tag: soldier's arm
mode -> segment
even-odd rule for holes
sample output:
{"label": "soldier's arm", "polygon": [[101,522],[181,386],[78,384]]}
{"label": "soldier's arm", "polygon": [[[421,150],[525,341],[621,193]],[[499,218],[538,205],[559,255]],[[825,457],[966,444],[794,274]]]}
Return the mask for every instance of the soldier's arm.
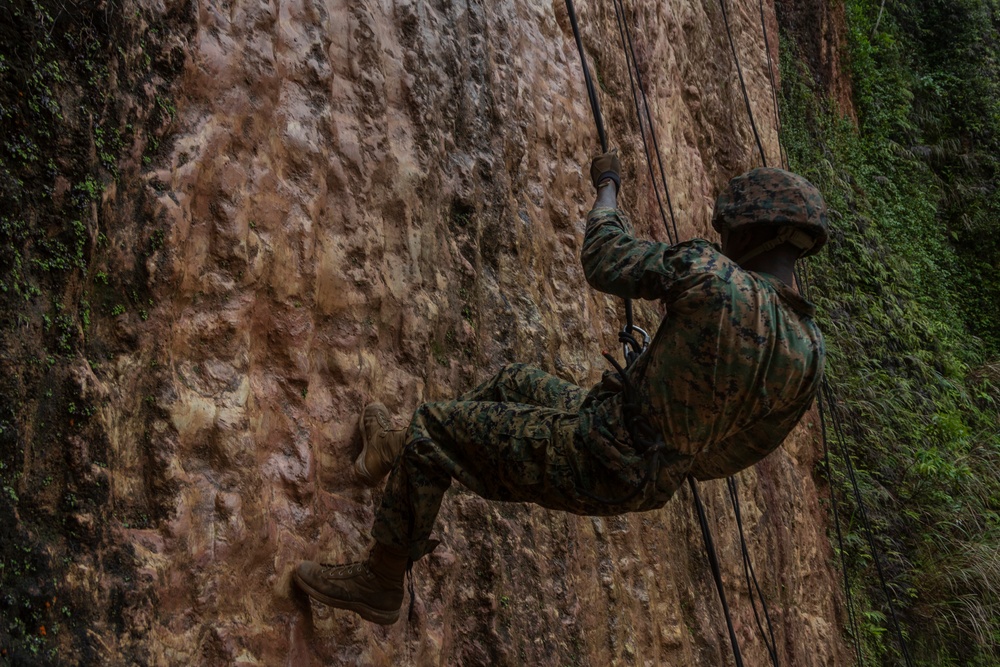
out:
{"label": "soldier's arm", "polygon": [[617,209],[617,189],[613,181],[609,179],[605,179],[598,187],[596,199],[593,208],[606,208]]}
{"label": "soldier's arm", "polygon": [[600,188],[595,208],[589,212],[581,259],[587,280],[595,289],[624,298],[669,299],[673,290],[689,287],[691,281],[706,277],[715,269],[715,264],[720,255],[706,241],[696,240],[674,245],[637,239],[633,235],[632,225],[625,213],[614,207],[614,186]]}

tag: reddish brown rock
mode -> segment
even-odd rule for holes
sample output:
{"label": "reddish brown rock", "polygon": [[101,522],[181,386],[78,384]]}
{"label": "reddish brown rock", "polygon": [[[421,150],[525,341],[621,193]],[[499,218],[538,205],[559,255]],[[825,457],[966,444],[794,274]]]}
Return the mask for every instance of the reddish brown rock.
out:
{"label": "reddish brown rock", "polygon": [[[599,351],[614,347],[622,304],[587,287],[578,259],[583,220],[594,195],[586,175],[590,157],[599,150],[564,3],[258,0],[241,3],[201,2],[176,90],[175,138],[148,187],[167,232],[162,252],[149,262],[157,297],[142,335],[165,350],[164,388],[152,401],[164,415],[147,435],[162,478],[148,486],[130,415],[138,402],[129,379],[149,362],[123,357],[97,390],[109,396],[100,414],[112,443],[112,492],[125,499],[150,485],[170,509],[168,521],[130,536],[152,606],[136,614],[151,665],[722,665],[731,651],[687,490],[658,512],[614,518],[575,517],[521,505],[487,503],[456,486],[446,497],[439,525],[441,549],[415,566],[413,610],[388,629],[304,601],[292,588],[289,573],[300,558],[339,561],[362,556],[378,493],[362,486],[350,467],[360,445],[355,420],[365,401],[382,400],[403,419],[420,401],[454,396],[511,359],[533,363],[581,384],[593,383],[606,366]],[[713,196],[728,178],[759,164],[719,9],[713,2],[627,2],[682,239],[708,234]],[[809,416],[783,449],[739,478],[750,548],[773,618],[782,665],[845,665],[836,574],[812,472],[817,459],[814,418]],[[578,4],[584,41],[598,82],[611,142],[622,150],[625,203],[642,235],[666,240],[643,156],[611,2]],[[732,511],[719,481],[701,486],[722,558],[723,575],[747,665],[768,662],[746,593]],[[779,156],[758,3],[742,0],[727,3],[752,107],[771,165]],[[639,323],[653,329],[661,316],[655,303],[637,308]]]}

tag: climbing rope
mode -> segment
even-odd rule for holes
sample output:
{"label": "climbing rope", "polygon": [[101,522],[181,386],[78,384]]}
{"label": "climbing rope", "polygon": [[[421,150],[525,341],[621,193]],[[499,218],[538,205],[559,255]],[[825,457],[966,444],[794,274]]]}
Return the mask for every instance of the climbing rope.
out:
{"label": "climbing rope", "polygon": [[[602,151],[606,153],[608,149],[608,143],[599,101],[586,59],[574,5],[572,0],[565,0],[575,40],[580,57],[586,88]],[[646,344],[649,338],[647,333],[634,325],[633,305],[630,299],[624,299],[624,305],[626,320],[626,325],[619,335],[619,339],[622,343],[626,365],[630,365],[644,349],[644,345],[635,339],[632,332],[639,332],[643,337]]]}
{"label": "climbing rope", "polygon": [[[824,377],[821,389],[825,396],[826,401],[830,406],[830,413],[839,453],[844,463],[857,505],[864,534],[874,561],[879,581],[889,609],[892,627],[900,646],[905,665],[909,667],[913,665],[896,611],[893,596],[890,591],[882,564],[879,551],[875,542],[873,530],[868,516],[867,507],[864,502],[849,453],[846,449],[846,440],[841,424],[837,415],[837,407],[834,395]],[[831,491],[833,486],[831,478]]]}
{"label": "climbing rope", "polygon": [[599,101],[586,59],[576,15],[575,8],[572,0],[566,0],[566,4],[581,62],[586,88],[600,143],[603,152],[608,152],[608,143]]}
{"label": "climbing rope", "polygon": [[[760,635],[767,649],[773,665],[777,667],[779,663],[774,632],[764,595],[756,578],[743,528],[736,482],[732,476],[726,479],[729,494],[736,518],[748,595]],[[759,153],[762,166],[767,166],[767,159],[757,127],[734,41],[726,7],[725,0],[719,0],[727,35],[738,76],[749,120]],[[756,602],[759,597],[767,628],[766,632],[761,622]],[[765,44],[770,72],[771,62],[765,27]],[[764,24],[763,0],[760,0],[760,9],[763,27]],[[771,77],[772,91],[774,90],[773,73]],[[775,110],[777,114],[777,99],[775,95]]]}
{"label": "climbing rope", "polygon": [[[614,7],[639,128],[651,181],[668,238],[672,244],[679,240],[673,208],[665,178],[665,171],[646,92],[639,67],[623,0],[614,0]],[[729,480],[730,495],[739,528],[744,570],[755,620],[773,664],[778,667],[776,644],[767,605],[755,575],[744,535],[735,480]],[[654,478],[665,456],[662,438],[649,433],[637,433],[644,426],[648,426],[633,407],[625,410],[627,423],[634,443],[648,445],[640,448],[648,460],[648,468],[643,478],[633,490],[620,498],[608,499],[584,492],[599,502],[611,505],[623,504],[642,492]],[[735,661],[738,667],[742,667],[742,657],[721,578],[721,570],[705,512],[694,478],[689,476],[688,481],[693,494],[707,554],[726,622]],[[572,0],[566,0],[571,22],[584,71],[584,77],[603,149],[607,150],[600,109],[587,66]],[[635,359],[636,341],[629,336],[632,328],[631,304],[626,300],[627,327],[619,336],[625,347],[626,367]],[[604,354],[616,369],[622,380],[628,403],[633,392],[625,372],[610,355]],[[654,149],[660,174],[660,184],[656,180],[650,150],[643,126],[644,115]],[[766,634],[761,622],[754,594],[755,589],[760,600],[767,626]],[[664,191],[671,223],[667,223],[660,194],[660,185]],[[643,331],[644,343],[648,345],[648,336]],[[749,101],[743,86],[748,111]]]}
{"label": "climbing rope", "polygon": [[[666,181],[662,157],[640,69],[637,61],[630,28],[626,16],[623,0],[614,0],[614,6],[632,94],[651,183],[655,193],[661,217],[668,236],[668,241],[672,244],[679,242],[676,220],[668,187]],[[664,191],[670,218],[669,225],[664,212],[663,205],[656,179],[643,125],[643,109],[658,164],[661,184]],[[637,88],[642,100],[640,104]]]}
{"label": "climbing rope", "polygon": [[[726,480],[737,523],[745,578],[747,582],[748,594],[758,629],[773,664],[778,667],[779,663],[773,628],[765,599],[754,570],[745,537],[735,479],[731,476]],[[738,641],[733,630],[730,613],[721,578],[721,570],[704,509],[693,476],[688,475],[687,480],[694,495],[695,503],[707,555],[729,631],[732,648],[737,665],[743,665]],[[760,600],[767,628],[766,632],[761,622],[754,591]]]}
{"label": "climbing rope", "polygon": [[[748,591],[751,591],[749,597],[757,626],[772,662],[775,667],[779,665],[776,642],[767,605],[750,558],[743,527],[736,478],[731,476],[726,479],[727,487],[737,524],[740,539],[744,574],[747,584]],[[759,596],[767,628],[766,633],[761,621],[756,601]],[[756,590],[756,598],[752,593]]]}
{"label": "climbing rope", "polygon": [[[646,92],[637,59],[623,0],[615,0],[614,5],[638,121],[651,180],[670,243],[679,241],[675,217],[665,177],[665,171]],[[738,666],[743,665],[740,647],[732,624],[732,620],[721,577],[721,570],[707,518],[693,476],[688,476],[688,482],[692,491],[708,559],[724,614],[735,661]],[[660,173],[661,184],[665,192],[673,230],[673,236],[664,216],[649,149],[643,130],[643,111],[653,144]],[[752,576],[756,583],[742,531],[741,519],[737,517],[741,527],[740,535],[743,548],[743,560],[748,579]],[[775,665],[778,665],[772,630],[770,644],[765,636],[764,641]],[[763,637],[763,634],[755,602],[752,608]],[[761,600],[770,631],[770,619],[761,595]],[[735,509],[739,512],[738,498],[732,496]],[[641,110],[637,90],[641,93],[642,102]],[[753,602],[753,593],[751,589],[751,601]],[[636,76],[633,81],[633,69]]]}
{"label": "climbing rope", "polygon": [[780,163],[785,170],[788,170],[788,162],[787,153],[784,147],[781,132],[782,127],[776,87],[776,79],[772,62],[770,47],[766,22],[763,0],[759,0],[759,6],[769,79],[771,88],[774,114],[775,118],[775,133],[779,149]]}
{"label": "climbing rope", "polygon": [[689,475],[687,479],[693,496],[713,577],[722,605],[735,660],[737,667],[743,667],[742,658],[737,637],[736,637],[724,590],[718,558],[712,538],[703,504],[700,497],[694,478]]}
{"label": "climbing rope", "polygon": [[[715,583],[721,600],[737,667],[744,667],[721,579],[721,571],[704,510],[693,477],[688,476],[688,481],[693,493]],[[589,99],[603,152],[607,152],[607,139],[596,91],[588,67],[574,7],[572,0],[566,0],[566,6],[580,57]],[[632,491],[620,498],[609,499],[600,497],[585,491],[584,494],[606,505],[618,505],[633,499],[653,481],[665,453],[661,437],[656,439],[643,453],[648,457],[648,467],[643,478]],[[626,367],[630,365],[642,350],[635,350],[634,327],[631,300],[625,299],[625,307],[627,324],[618,339],[624,343]],[[635,411],[625,417],[635,445],[639,445],[642,439],[636,439],[636,428],[643,426]],[[623,390],[631,394],[629,381],[624,369],[609,354],[604,355],[612,363],[623,382]],[[615,8],[619,21],[620,32],[624,35],[623,44],[628,44],[627,33],[622,26],[623,16],[616,0]],[[650,166],[652,184],[656,188],[647,146],[646,152],[647,162]],[[633,94],[639,115],[638,99],[633,85]],[[648,335],[640,330],[644,337],[644,342],[648,344]],[[642,118],[639,114],[640,130],[642,125]],[[626,48],[626,60],[630,52]],[[650,120],[651,135],[653,125]],[[667,227],[668,237],[671,230]]]}
{"label": "climbing rope", "polygon": [[832,467],[828,445],[825,404],[822,390],[819,395],[819,411],[822,441],[824,454],[823,461],[828,482],[830,486],[830,495],[833,518],[838,545],[838,553],[843,576],[848,620],[857,659],[857,667],[863,667],[864,663],[857,619],[855,614],[845,547],[839,515],[838,502],[834,493]]}
{"label": "climbing rope", "polygon": [[751,126],[760,155],[762,166],[767,167],[767,161],[766,156],[754,118],[749,97],[732,34],[728,17],[725,0],[719,0],[722,11],[726,31],[736,67],[747,111]]}

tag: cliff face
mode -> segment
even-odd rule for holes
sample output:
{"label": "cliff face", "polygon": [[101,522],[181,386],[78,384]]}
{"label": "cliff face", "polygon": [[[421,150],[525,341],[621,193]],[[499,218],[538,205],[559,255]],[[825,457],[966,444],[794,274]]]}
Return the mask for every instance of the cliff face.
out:
{"label": "cliff face", "polygon": [[[363,555],[378,493],[361,486],[350,467],[360,448],[356,416],[367,401],[382,400],[404,421],[418,402],[455,396],[509,361],[525,361],[587,386],[606,368],[600,349],[615,349],[622,304],[587,287],[578,259],[584,217],[594,196],[585,172],[598,146],[566,10],[562,1],[259,1],[150,4],[150,12],[187,12],[193,27],[174,35],[186,57],[174,87],[173,141],[145,174],[152,215],[165,234],[146,262],[154,300],[145,320],[127,312],[120,321],[139,341],[81,381],[103,404],[96,417],[108,441],[109,503],[123,511],[142,506],[161,519],[139,529],[120,524],[115,539],[135,550],[135,593],[150,600],[129,610],[130,644],[150,664],[728,665],[730,649],[690,497],[685,489],[660,511],[608,519],[570,516],[523,505],[486,503],[456,485],[445,499],[438,526],[442,547],[414,567],[414,612],[387,630],[304,601],[290,584],[290,571],[301,558],[338,562]],[[710,2],[627,2],[682,239],[712,235],[709,219],[715,194],[728,178],[759,164],[720,9]],[[846,665],[837,577],[815,480],[817,419],[810,414],[781,450],[739,478],[749,548],[770,610],[782,665]],[[641,235],[666,240],[645,165],[612,3],[580,2],[579,20],[601,93],[610,139],[624,156],[624,201]],[[768,663],[744,583],[735,522],[721,481],[702,485],[746,664]],[[779,161],[774,113],[757,1],[741,0],[727,5],[757,124],[771,165]],[[100,651],[109,665],[124,659],[121,645],[107,632]],[[656,304],[642,304],[636,322],[653,331],[661,315]],[[773,5],[764,3],[774,58],[777,44]]]}

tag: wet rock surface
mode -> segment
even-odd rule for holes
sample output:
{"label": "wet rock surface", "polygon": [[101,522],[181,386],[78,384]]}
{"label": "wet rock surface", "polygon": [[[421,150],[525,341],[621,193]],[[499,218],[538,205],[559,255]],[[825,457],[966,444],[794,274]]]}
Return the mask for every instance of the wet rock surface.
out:
{"label": "wet rock surface", "polygon": [[[234,3],[211,0],[192,4],[183,70],[174,85],[174,142],[147,174],[164,243],[147,260],[157,303],[137,337],[164,359],[147,452],[128,437],[111,438],[110,486],[119,503],[156,495],[166,518],[146,528],[121,530],[139,562],[139,585],[152,602],[134,613],[151,664],[256,665],[728,665],[730,646],[687,490],[660,511],[614,518],[577,517],[517,504],[486,503],[456,485],[447,494],[438,525],[442,547],[415,566],[413,610],[387,629],[306,601],[291,585],[290,571],[301,558],[340,562],[363,555],[378,491],[361,486],[351,467],[360,447],[357,417],[366,401],[380,400],[398,415],[399,426],[420,401],[452,397],[511,360],[525,361],[587,386],[606,368],[600,349],[615,349],[622,304],[587,287],[578,259],[585,215],[594,196],[586,171],[598,147],[566,9],[562,2],[258,1]],[[707,235],[714,194],[729,178],[759,164],[719,6],[675,0],[627,4],[682,239]],[[782,449],[739,479],[749,547],[769,606],[782,665],[845,665],[836,577],[813,472],[818,455],[816,417],[808,416]],[[580,2],[579,17],[613,143],[622,152],[625,205],[643,236],[667,240],[645,164],[612,3]],[[746,663],[768,663],[746,591],[735,523],[722,481],[702,485]],[[758,3],[742,0],[727,4],[752,108],[771,165],[779,156]],[[100,416],[108,433],[125,433],[142,397],[127,390],[149,365],[138,353],[122,356],[98,385],[110,395]],[[652,330],[661,316],[656,304],[641,304],[636,318]],[[765,7],[775,49],[772,5]]]}

